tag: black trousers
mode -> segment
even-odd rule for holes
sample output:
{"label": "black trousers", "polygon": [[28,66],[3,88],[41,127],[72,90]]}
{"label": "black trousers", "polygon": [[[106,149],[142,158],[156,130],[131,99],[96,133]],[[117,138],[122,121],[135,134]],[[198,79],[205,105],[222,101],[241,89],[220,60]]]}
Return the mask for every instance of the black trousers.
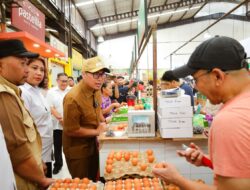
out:
{"label": "black trousers", "polygon": [[86,177],[90,179],[95,182],[96,182],[99,175],[98,173],[99,171],[99,154],[97,153],[89,157],[77,159],[70,159],[66,157],[66,162],[70,173],[72,177],[73,178],[77,178],[75,177],[81,178],[81,179]]}
{"label": "black trousers", "polygon": [[51,178],[52,178],[52,162],[47,162],[45,163],[47,167],[47,170],[46,177]]}
{"label": "black trousers", "polygon": [[62,130],[54,130],[53,132],[54,148],[54,158],[55,160],[54,164],[54,168],[62,169],[60,168],[63,166],[62,151]]}

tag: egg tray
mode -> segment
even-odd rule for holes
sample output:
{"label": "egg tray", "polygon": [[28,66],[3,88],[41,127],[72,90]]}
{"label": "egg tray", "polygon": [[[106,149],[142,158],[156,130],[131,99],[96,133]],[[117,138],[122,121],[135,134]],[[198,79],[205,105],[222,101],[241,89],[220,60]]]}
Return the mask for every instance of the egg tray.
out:
{"label": "egg tray", "polygon": [[[173,184],[167,184],[166,182],[162,181],[161,182],[164,190],[181,190],[179,187]],[[203,180],[199,179],[195,180],[192,181],[194,181],[201,184],[205,184],[205,182]]]}
{"label": "egg tray", "polygon": [[109,181],[105,183],[104,190],[164,190],[164,187],[163,187],[160,179],[158,178],[149,178],[145,177],[143,178],[130,178],[123,180],[119,180]]}
{"label": "egg tray", "polygon": [[87,180],[90,182],[86,183],[86,181],[82,180],[77,181],[77,183],[74,179],[70,179],[68,178],[66,179],[56,179],[56,181],[52,184],[49,186],[47,190],[69,190],[73,189],[78,190],[103,190],[104,186],[104,184],[103,183],[98,181],[99,182],[95,183],[90,180]]}
{"label": "egg tray", "polygon": [[[139,153],[138,156],[138,164],[135,166],[132,165],[131,161],[133,157],[131,152],[130,160],[129,161],[125,161],[124,157],[122,157],[121,161],[117,161],[115,157],[114,156],[112,167],[112,171],[111,173],[107,173],[106,169],[107,163],[104,170],[104,176],[105,180],[112,180],[122,178],[125,176],[134,176],[149,177],[153,177],[152,170],[153,167],[156,163],[156,159],[151,163],[148,162],[147,155],[146,153]],[[140,164],[142,163],[146,163],[147,165],[147,167],[145,171],[141,171]]]}

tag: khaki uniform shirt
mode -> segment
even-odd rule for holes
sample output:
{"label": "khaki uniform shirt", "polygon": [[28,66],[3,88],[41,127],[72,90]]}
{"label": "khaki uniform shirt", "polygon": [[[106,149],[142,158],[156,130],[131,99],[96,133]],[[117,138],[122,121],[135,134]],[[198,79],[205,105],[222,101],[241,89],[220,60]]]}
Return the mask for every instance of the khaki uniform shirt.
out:
{"label": "khaki uniform shirt", "polygon": [[75,131],[83,127],[83,128],[96,129],[98,126],[100,121],[101,103],[101,91],[95,91],[89,87],[82,81],[72,88],[69,93],[65,96],[64,101],[64,114],[63,119],[64,117],[63,140],[63,146],[64,152],[66,157],[70,159],[76,159],[85,158],[96,154],[97,150],[96,141],[96,137],[85,137],[87,138],[81,137],[82,138],[76,137],[71,137],[66,135],[65,132]]}
{"label": "khaki uniform shirt", "polygon": [[[23,102],[20,97],[20,92],[19,88],[15,85],[9,82],[0,76],[0,120],[2,128],[6,142],[7,147],[13,167],[13,168],[28,158],[33,156],[42,172],[41,145],[41,139],[34,123],[29,113],[24,106]],[[15,173],[16,183],[18,189],[33,190],[38,189],[37,185],[31,182],[24,179]]]}

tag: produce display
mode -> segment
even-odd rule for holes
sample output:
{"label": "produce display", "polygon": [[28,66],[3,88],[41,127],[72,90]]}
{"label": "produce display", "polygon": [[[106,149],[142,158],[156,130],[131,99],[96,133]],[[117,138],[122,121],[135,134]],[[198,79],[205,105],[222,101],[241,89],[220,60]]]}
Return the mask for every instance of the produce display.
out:
{"label": "produce display", "polygon": [[110,127],[109,129],[115,131],[122,131],[126,130],[126,129],[128,125],[127,123],[121,123],[115,124],[117,123],[112,123],[111,122]]}
{"label": "produce display", "polygon": [[93,183],[92,181],[87,178],[79,179],[81,178],[75,178],[73,179],[67,178],[65,179],[57,179],[56,182],[51,185],[48,189],[49,190],[102,190],[102,186],[101,186],[97,183]]}
{"label": "produce display", "polygon": [[115,151],[110,152],[107,158],[106,163],[104,175],[105,180],[117,179],[126,176],[146,176],[153,177],[152,171],[152,167],[156,164],[156,160],[152,150],[147,150],[146,152],[130,151],[121,151],[113,152]]}
{"label": "produce display", "polygon": [[109,181],[105,183],[104,190],[163,190],[163,187],[159,178],[149,178],[145,177],[141,179],[137,178],[131,179],[130,178],[123,180]]}

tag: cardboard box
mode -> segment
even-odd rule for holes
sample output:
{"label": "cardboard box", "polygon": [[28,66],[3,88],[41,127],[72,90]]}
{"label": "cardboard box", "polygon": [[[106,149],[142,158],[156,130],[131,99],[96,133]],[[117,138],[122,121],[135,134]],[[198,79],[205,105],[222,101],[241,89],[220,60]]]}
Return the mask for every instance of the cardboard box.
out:
{"label": "cardboard box", "polygon": [[159,125],[163,128],[176,128],[174,127],[181,128],[190,128],[194,127],[192,125],[192,117],[184,118],[164,118],[160,115],[158,113],[158,121]]}
{"label": "cardboard box", "polygon": [[193,117],[193,107],[189,106],[187,107],[180,107],[164,108],[159,108],[158,110],[158,114],[163,118],[180,118]]}
{"label": "cardboard box", "polygon": [[192,117],[186,118],[162,118],[158,113],[158,126],[162,138],[183,138],[192,137],[193,135]]}
{"label": "cardboard box", "polygon": [[159,127],[161,137],[164,138],[186,138],[193,137],[193,129],[192,127],[188,127],[184,128],[179,127],[163,128]]}
{"label": "cardboard box", "polygon": [[164,98],[160,96],[158,96],[158,108],[162,108],[179,107],[186,107],[191,106],[191,97],[188,95],[184,95],[182,96],[171,98]]}

